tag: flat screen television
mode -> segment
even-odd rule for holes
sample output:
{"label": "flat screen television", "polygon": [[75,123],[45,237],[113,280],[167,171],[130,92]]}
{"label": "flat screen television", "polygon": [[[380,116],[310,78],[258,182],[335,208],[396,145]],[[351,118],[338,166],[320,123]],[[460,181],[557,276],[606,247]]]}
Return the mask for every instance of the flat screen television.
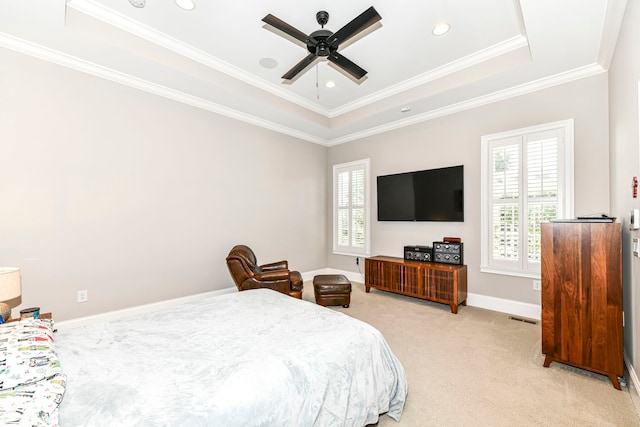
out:
{"label": "flat screen television", "polygon": [[463,165],[449,167],[387,175],[377,177],[377,187],[378,221],[431,221],[464,222],[464,170]]}

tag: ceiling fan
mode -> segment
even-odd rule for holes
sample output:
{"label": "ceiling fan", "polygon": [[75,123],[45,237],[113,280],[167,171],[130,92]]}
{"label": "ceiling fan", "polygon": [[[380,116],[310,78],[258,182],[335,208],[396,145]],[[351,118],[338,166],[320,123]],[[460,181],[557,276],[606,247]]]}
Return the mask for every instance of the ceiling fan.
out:
{"label": "ceiling fan", "polygon": [[306,44],[309,54],[281,77],[286,80],[291,80],[313,63],[318,57],[324,57],[357,80],[363,78],[368,72],[338,53],[339,46],[382,19],[374,7],[370,7],[335,33],[323,28],[328,21],[329,17],[328,11],[318,11],[315,18],[322,28],[307,35],[273,15],[269,14],[261,20],[265,23]]}

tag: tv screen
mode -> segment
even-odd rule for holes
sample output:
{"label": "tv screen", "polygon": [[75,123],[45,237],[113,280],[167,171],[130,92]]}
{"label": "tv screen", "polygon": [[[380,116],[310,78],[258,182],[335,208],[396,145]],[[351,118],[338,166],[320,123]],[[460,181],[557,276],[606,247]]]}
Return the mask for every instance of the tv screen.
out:
{"label": "tv screen", "polygon": [[377,177],[378,221],[437,221],[464,222],[464,176],[463,165],[450,167],[402,173]]}

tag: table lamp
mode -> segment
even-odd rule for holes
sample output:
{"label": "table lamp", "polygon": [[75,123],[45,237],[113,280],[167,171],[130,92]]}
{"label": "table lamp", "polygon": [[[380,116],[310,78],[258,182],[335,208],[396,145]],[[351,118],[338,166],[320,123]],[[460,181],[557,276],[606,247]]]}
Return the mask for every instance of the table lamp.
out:
{"label": "table lamp", "polygon": [[21,277],[19,268],[12,268],[0,267],[0,314],[5,322],[11,318],[11,307],[5,302],[20,297],[21,295]]}

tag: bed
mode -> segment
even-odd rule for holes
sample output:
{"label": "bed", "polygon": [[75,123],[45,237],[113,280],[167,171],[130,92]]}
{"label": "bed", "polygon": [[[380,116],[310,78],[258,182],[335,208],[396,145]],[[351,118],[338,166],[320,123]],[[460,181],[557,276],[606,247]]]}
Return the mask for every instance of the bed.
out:
{"label": "bed", "polygon": [[205,298],[168,309],[60,331],[56,336],[56,346],[63,370],[68,379],[64,398],[60,406],[60,426],[96,425],[105,426],[361,426],[377,423],[380,413],[400,421],[407,392],[407,384],[404,369],[378,330],[367,324],[342,313],[268,289],[258,289]]}

